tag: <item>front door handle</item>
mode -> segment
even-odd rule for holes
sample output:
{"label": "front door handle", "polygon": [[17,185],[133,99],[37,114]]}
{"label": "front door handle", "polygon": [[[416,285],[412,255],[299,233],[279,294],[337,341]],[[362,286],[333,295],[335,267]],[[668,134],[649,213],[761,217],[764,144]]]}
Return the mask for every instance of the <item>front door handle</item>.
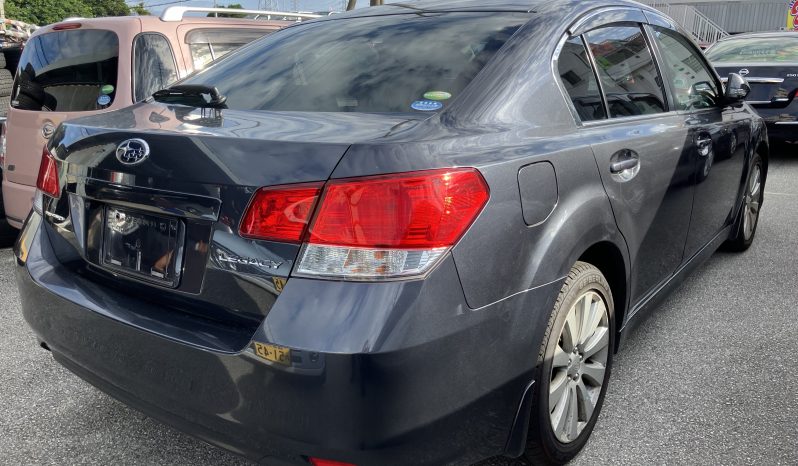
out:
{"label": "front door handle", "polygon": [[630,158],[618,161],[617,161],[610,164],[610,172],[613,174],[619,174],[625,171],[630,170],[636,168],[639,164],[639,159],[635,158]]}
{"label": "front door handle", "polygon": [[696,142],[698,153],[701,157],[707,157],[710,153],[712,148],[713,142],[711,136],[707,135],[700,135],[696,138]]}

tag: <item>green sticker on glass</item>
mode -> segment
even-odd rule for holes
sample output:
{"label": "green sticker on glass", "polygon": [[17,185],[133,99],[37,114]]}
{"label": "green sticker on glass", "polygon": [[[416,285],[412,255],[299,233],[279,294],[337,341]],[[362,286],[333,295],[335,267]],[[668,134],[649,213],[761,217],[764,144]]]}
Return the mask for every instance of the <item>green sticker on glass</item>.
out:
{"label": "green sticker on glass", "polygon": [[444,91],[428,91],[423,96],[425,99],[437,101],[448,100],[453,96],[449,93]]}
{"label": "green sticker on glass", "polygon": [[101,86],[101,93],[105,95],[112,94],[110,93],[114,92],[114,86],[109,84],[108,84]]}

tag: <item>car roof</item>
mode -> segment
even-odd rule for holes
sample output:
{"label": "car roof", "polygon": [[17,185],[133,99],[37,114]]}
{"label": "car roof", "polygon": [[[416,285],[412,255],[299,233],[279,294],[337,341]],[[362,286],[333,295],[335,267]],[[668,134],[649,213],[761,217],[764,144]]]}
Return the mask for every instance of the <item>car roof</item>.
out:
{"label": "car roof", "polygon": [[139,28],[139,24],[144,31],[152,30],[159,31],[165,28],[173,28],[181,24],[196,24],[213,25],[221,27],[230,26],[247,26],[255,28],[284,27],[292,25],[296,21],[272,20],[264,20],[241,18],[231,18],[196,16],[185,16],[182,21],[168,22],[162,20],[157,16],[144,15],[146,16],[127,16],[92,18],[70,18],[63,21],[42,27],[37,30],[37,34],[51,31],[55,26],[67,23],[79,23],[91,26],[95,28],[105,28],[113,30],[117,30],[132,27]]}
{"label": "car roof", "polygon": [[759,32],[740,34],[734,35],[718,40],[720,42],[731,40],[742,39],[765,38],[776,38],[780,37],[789,38],[798,38],[798,32],[794,31],[770,31],[768,32]]}

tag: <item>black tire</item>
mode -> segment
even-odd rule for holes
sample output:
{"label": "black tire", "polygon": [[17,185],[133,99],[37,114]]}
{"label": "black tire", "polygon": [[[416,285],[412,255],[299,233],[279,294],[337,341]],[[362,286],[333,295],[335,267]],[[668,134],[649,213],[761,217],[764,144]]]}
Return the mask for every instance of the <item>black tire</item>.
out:
{"label": "black tire", "polygon": [[[754,158],[751,165],[746,183],[742,206],[733,227],[731,236],[722,246],[722,250],[733,252],[742,252],[747,250],[754,241],[758,225],[762,203],[763,203],[766,177],[766,173],[762,159],[759,154],[755,154]],[[753,205],[749,201],[755,203],[757,211],[749,230],[746,226],[746,210],[750,209]],[[758,192],[752,196],[751,190],[753,177],[758,175],[760,180]],[[750,216],[748,221],[751,221]]]}
{"label": "black tire", "polygon": [[[532,404],[529,431],[524,457],[534,465],[562,465],[573,459],[582,449],[588,440],[598,418],[606,392],[611,369],[615,335],[614,305],[610,286],[599,269],[589,263],[577,262],[571,270],[568,276],[552,311],[537,358],[535,392]],[[575,440],[565,443],[559,441],[553,429],[549,407],[549,392],[551,384],[552,366],[555,350],[561,343],[560,336],[566,320],[571,309],[584,294],[593,291],[603,299],[607,310],[609,342],[603,382],[592,415]]]}
{"label": "black tire", "polygon": [[13,84],[13,77],[9,71],[5,69],[0,69],[0,97],[6,97],[11,95]]}
{"label": "black tire", "polygon": [[0,97],[0,117],[6,117],[10,106],[10,97],[6,96],[4,97]]}
{"label": "black tire", "polygon": [[7,60],[6,62],[5,52],[0,52],[0,68],[1,68],[5,69],[7,66]]}

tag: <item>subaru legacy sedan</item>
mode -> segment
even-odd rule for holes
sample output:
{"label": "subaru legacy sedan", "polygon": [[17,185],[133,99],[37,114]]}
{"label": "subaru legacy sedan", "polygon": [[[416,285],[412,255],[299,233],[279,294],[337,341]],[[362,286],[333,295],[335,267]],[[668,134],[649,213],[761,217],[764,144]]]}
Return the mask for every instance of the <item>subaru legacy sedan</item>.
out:
{"label": "subaru legacy sedan", "polygon": [[129,108],[63,123],[43,150],[36,201],[15,250],[23,314],[46,350],[81,378],[139,410],[216,445],[267,464],[360,465],[463,465],[501,454],[547,465],[567,462],[583,448],[595,426],[608,385],[613,357],[630,326],[720,246],[742,252],[753,242],[767,174],[768,148],[765,124],[744,102],[749,85],[734,73],[725,87],[695,44],[666,17],[637,3],[621,1],[464,1],[408,3],[365,9],[289,27],[236,51],[201,72]]}

